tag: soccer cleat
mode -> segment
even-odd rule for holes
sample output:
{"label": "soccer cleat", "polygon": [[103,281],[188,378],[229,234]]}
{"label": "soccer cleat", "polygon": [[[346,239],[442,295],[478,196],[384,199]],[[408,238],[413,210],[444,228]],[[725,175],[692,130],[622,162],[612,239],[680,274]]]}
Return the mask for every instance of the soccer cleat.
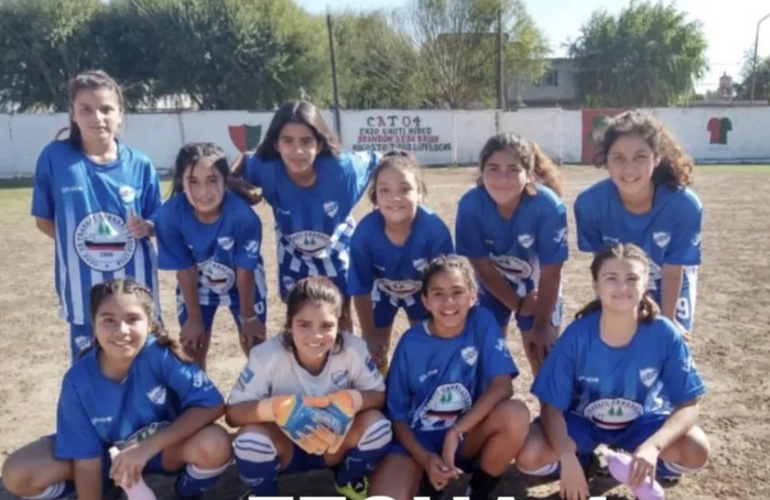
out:
{"label": "soccer cleat", "polygon": [[344,496],[349,500],[365,500],[368,496],[369,481],[367,477],[363,477],[362,479],[354,483],[348,483],[343,486],[335,483],[335,488],[337,492]]}

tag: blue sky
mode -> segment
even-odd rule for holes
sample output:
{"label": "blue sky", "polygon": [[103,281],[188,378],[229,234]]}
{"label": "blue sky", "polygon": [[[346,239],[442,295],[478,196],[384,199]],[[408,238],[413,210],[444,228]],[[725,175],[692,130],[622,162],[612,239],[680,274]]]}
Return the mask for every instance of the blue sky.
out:
{"label": "blue sky", "polygon": [[[697,19],[702,22],[709,46],[707,54],[709,60],[710,70],[698,84],[698,92],[717,88],[720,75],[726,72],[738,80],[744,51],[753,48],[757,21],[770,11],[770,2],[759,0],[680,0],[675,3],[679,9],[688,13],[691,20]],[[564,55],[565,50],[561,45],[578,36],[581,25],[588,20],[592,12],[602,7],[612,14],[616,14],[628,4],[628,0],[524,0],[528,11],[538,25],[548,36],[554,56]],[[293,0],[312,13],[325,13],[329,7],[333,10],[343,9],[363,10],[383,8],[395,8],[404,6],[409,0]],[[763,23],[760,31],[759,48],[760,57],[770,55],[770,18]]]}

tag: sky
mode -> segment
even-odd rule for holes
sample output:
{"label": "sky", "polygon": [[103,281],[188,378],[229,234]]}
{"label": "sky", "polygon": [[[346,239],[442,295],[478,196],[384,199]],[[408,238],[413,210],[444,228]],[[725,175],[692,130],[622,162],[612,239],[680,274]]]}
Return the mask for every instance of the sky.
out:
{"label": "sky", "polygon": [[[744,53],[748,50],[753,51],[757,22],[765,15],[770,13],[770,2],[762,0],[680,0],[676,2],[676,7],[688,14],[688,20],[699,20],[708,41],[707,56],[710,68],[704,78],[697,83],[697,91],[715,90],[718,86],[720,77],[725,71],[737,81],[741,80],[740,74]],[[603,8],[611,14],[617,14],[628,4],[629,0],[524,0],[527,9],[539,27],[548,37],[554,57],[567,55],[564,45],[578,37],[581,25],[587,21],[593,11]],[[332,11],[342,9],[361,10],[398,8],[406,5],[409,0],[293,0],[311,13],[325,13],[330,7]],[[770,56],[770,18],[761,24],[759,40],[759,58]]]}

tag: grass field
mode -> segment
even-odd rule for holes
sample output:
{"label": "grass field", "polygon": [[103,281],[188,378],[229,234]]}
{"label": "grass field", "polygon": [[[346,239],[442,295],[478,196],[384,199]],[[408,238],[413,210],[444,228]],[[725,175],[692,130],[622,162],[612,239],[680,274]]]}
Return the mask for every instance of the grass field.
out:
{"label": "grass field", "polygon": [[[696,318],[691,345],[709,390],[701,405],[702,424],[712,441],[713,457],[707,467],[667,492],[671,500],[713,500],[770,498],[770,471],[765,456],[770,446],[770,381],[770,344],[766,340],[770,317],[770,205],[759,188],[770,182],[770,166],[698,166],[694,188],[704,202],[703,263],[700,273]],[[53,282],[53,243],[37,231],[29,214],[31,192],[28,180],[0,182],[0,314],[0,353],[0,463],[18,447],[42,435],[53,432],[59,385],[69,360],[66,324],[58,318]],[[210,374],[226,396],[244,362],[229,314],[219,314],[209,357]],[[428,203],[453,228],[457,199],[475,181],[476,170],[443,168],[428,170]],[[570,261],[566,264],[564,285],[568,319],[591,295],[588,257],[575,249],[574,220],[570,217]],[[269,330],[276,333],[285,311],[277,296],[272,216],[267,206],[257,207],[265,228],[263,250],[270,285]],[[558,483],[526,479],[511,468],[497,494],[519,498],[558,498]],[[282,495],[335,495],[328,471],[281,479]],[[578,191],[607,174],[592,167],[562,167],[569,210]],[[537,415],[537,405],[527,392],[532,380],[516,331],[510,332],[508,341],[523,374],[515,381],[516,392]],[[234,499],[245,490],[232,467],[207,499]],[[166,324],[176,327],[172,273],[161,273],[162,304]],[[632,498],[629,492],[605,478],[592,482],[592,495],[617,499]],[[165,478],[149,480],[161,500],[173,499],[171,480]],[[358,218],[371,208],[365,200],[355,209]],[[456,484],[449,491],[459,496],[465,490]],[[399,316],[396,331],[406,328],[406,321]],[[11,500],[11,496],[0,487],[0,500]]]}

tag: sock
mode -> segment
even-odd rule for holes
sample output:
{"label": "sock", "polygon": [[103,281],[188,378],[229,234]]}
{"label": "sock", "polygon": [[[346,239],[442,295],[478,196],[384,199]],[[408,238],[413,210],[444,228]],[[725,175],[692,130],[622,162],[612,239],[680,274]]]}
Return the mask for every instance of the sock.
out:
{"label": "sock", "polygon": [[656,479],[679,479],[683,474],[695,471],[696,469],[686,467],[664,460],[659,459],[657,464],[656,475]]}
{"label": "sock", "polygon": [[237,436],[234,441],[234,452],[237,469],[241,479],[251,490],[256,496],[277,496],[277,477],[280,470],[280,465],[276,449],[272,441],[266,436],[256,433],[244,433]]}
{"label": "sock", "polygon": [[524,469],[517,465],[518,469],[524,474],[534,476],[543,477],[550,476],[557,473],[560,469],[560,464],[558,461],[550,464],[547,464],[538,469],[534,470],[528,470]]}
{"label": "sock", "polygon": [[75,486],[73,481],[60,481],[49,486],[39,495],[32,497],[23,497],[29,500],[56,500],[74,498]]}
{"label": "sock", "polygon": [[192,464],[188,464],[184,471],[178,476],[175,485],[175,490],[178,497],[183,499],[199,496],[213,487],[216,483],[221,475],[229,466],[229,462],[221,467],[213,470],[201,469]]}
{"label": "sock", "polygon": [[375,422],[366,429],[355,447],[346,454],[342,463],[336,470],[336,483],[341,486],[358,481],[371,472],[387,452],[392,439],[391,421],[383,419]]}
{"label": "sock", "polygon": [[490,500],[492,493],[501,479],[502,475],[497,476],[493,476],[489,474],[481,468],[477,468],[472,475],[469,485],[469,491],[468,495],[470,500]]}

